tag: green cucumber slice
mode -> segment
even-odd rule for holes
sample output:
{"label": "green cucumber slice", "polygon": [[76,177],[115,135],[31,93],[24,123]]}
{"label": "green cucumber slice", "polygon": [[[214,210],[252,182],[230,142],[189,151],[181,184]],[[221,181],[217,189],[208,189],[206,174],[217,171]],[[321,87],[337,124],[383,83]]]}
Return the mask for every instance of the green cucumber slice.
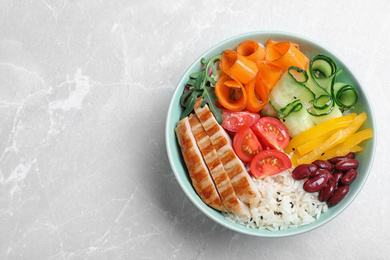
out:
{"label": "green cucumber slice", "polygon": [[277,111],[279,111],[286,106],[299,98],[305,107],[310,107],[312,102],[315,97],[314,93],[308,88],[304,85],[308,79],[308,75],[306,71],[301,69],[297,67],[290,67],[286,73],[285,73],[274,87],[269,95],[271,106]]}
{"label": "green cucumber slice", "polygon": [[309,79],[307,85],[316,95],[316,96],[325,94],[326,93],[331,93],[331,89],[332,79],[336,76],[337,72],[337,66],[335,62],[329,57],[325,55],[320,54],[313,57],[310,62],[309,67]]}
{"label": "green cucumber slice", "polygon": [[277,119],[278,113],[272,106],[270,102],[269,102],[267,103],[266,103],[264,107],[261,109],[260,114],[264,116],[267,116],[276,117]]}
{"label": "green cucumber slice", "polygon": [[340,109],[337,105],[338,104],[334,104],[330,110],[329,110],[325,113],[319,115],[314,113],[308,113],[310,114],[312,119],[315,123],[317,125],[322,123],[330,119],[343,116],[342,115],[342,113]]}
{"label": "green cucumber slice", "polygon": [[280,111],[279,110],[278,116],[287,128],[290,136],[292,138],[304,131],[316,125],[314,121],[313,121],[311,116],[300,100],[296,100],[289,104]]}
{"label": "green cucumber slice", "polygon": [[336,82],[332,87],[332,94],[334,98],[337,105],[343,110],[348,109],[354,106],[356,103],[358,99],[358,94],[354,86],[339,82]]}

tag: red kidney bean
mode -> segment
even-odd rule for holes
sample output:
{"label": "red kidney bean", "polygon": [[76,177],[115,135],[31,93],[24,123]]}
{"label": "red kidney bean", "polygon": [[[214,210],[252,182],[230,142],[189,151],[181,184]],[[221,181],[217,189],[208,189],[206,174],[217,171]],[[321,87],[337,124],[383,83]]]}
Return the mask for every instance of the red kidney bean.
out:
{"label": "red kidney bean", "polygon": [[328,171],[327,170],[328,182],[333,180],[334,178],[332,173]]}
{"label": "red kidney bean", "polygon": [[335,181],[331,181],[326,184],[326,185],[320,192],[318,197],[320,201],[324,202],[325,201],[326,201],[332,196],[334,192],[337,188],[337,183]]}
{"label": "red kidney bean", "polygon": [[358,173],[355,169],[350,169],[352,170],[347,171],[344,175],[341,180],[341,183],[345,185],[348,185],[353,182],[354,179],[356,178]]}
{"label": "red kidney bean", "polygon": [[340,161],[335,164],[335,170],[340,171],[347,171],[351,169],[355,169],[359,166],[359,162],[357,160],[353,159],[345,159]]}
{"label": "red kidney bean", "polygon": [[349,159],[353,159],[355,158],[355,154],[351,152],[350,153],[344,156],[342,156],[334,157],[328,160],[330,163],[335,164],[340,161],[342,160]]}
{"label": "red kidney bean", "polygon": [[349,186],[343,186],[336,189],[333,194],[327,201],[328,206],[333,206],[337,204],[346,196],[349,191]]}
{"label": "red kidney bean", "polygon": [[316,171],[312,171],[309,176],[309,178],[312,178],[316,176],[321,172],[319,172],[320,168],[319,170],[318,167]]}
{"label": "red kidney bean", "polygon": [[307,178],[313,174],[318,170],[318,167],[316,165],[312,164],[300,164],[302,165],[298,165],[293,171],[292,174],[293,178],[297,180],[301,180]]}
{"label": "red kidney bean", "polygon": [[303,189],[308,192],[316,192],[321,190],[322,189],[323,189],[327,182],[328,178],[327,173],[325,172],[323,172],[318,175],[306,181],[303,186]]}
{"label": "red kidney bean", "polygon": [[327,170],[322,169],[318,169],[314,177],[320,174],[325,173],[327,177],[327,181],[333,180],[333,176],[331,172]]}
{"label": "red kidney bean", "polygon": [[344,174],[343,172],[337,172],[333,173],[333,178],[335,179],[333,179],[336,183],[337,185],[340,184],[340,180],[341,180]]}
{"label": "red kidney bean", "polygon": [[329,161],[321,160],[317,160],[312,163],[318,166],[318,168],[326,170],[330,172],[334,171],[333,170],[333,163],[332,165]]}

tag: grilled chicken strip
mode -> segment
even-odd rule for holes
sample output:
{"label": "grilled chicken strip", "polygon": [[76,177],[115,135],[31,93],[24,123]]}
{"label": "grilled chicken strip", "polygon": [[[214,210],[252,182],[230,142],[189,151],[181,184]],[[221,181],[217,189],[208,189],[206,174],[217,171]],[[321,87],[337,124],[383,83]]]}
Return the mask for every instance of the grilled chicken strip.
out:
{"label": "grilled chicken strip", "polygon": [[248,206],[242,202],[238,199],[227,175],[215,149],[197,116],[194,114],[189,115],[189,121],[191,128],[192,132],[194,136],[198,146],[209,169],[211,175],[217,188],[217,190],[221,198],[223,204],[228,211],[235,214],[240,217],[245,217],[250,218],[251,215]]}
{"label": "grilled chicken strip", "polygon": [[213,115],[210,111],[207,105],[201,108],[202,99],[198,98],[194,107],[195,112],[199,119],[203,127],[206,131],[212,143],[215,148],[227,174],[238,198],[245,203],[249,204],[250,206],[257,207],[260,201],[261,195],[253,182],[243,163],[235,154],[232,147],[229,143],[227,135],[223,128],[218,123]]}
{"label": "grilled chicken strip", "polygon": [[203,157],[196,143],[196,141],[191,131],[191,128],[187,117],[179,121],[175,130],[176,134],[183,156],[186,165],[193,185],[197,193],[204,203],[217,210],[227,212],[226,208],[223,205],[213,181],[211,177],[208,169],[204,162]]}

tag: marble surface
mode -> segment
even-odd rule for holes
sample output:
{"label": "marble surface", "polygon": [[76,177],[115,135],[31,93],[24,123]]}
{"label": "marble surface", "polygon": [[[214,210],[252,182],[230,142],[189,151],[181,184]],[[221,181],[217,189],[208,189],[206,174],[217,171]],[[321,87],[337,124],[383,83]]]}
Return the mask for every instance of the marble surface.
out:
{"label": "marble surface", "polygon": [[[135,1],[71,1],[61,0],[23,1],[1,0],[0,8],[0,259],[315,259],[386,259],[390,253],[390,222],[388,161],[389,151],[389,75],[390,5],[388,1],[248,1]],[[199,211],[184,194],[171,171],[165,148],[164,134],[165,118],[171,96],[180,78],[191,63],[211,46],[229,37],[246,32],[261,30],[282,30],[307,36],[336,52],[361,79],[373,104],[376,115],[378,142],[375,162],[365,187],[350,207],[334,220],[320,228],[302,235],[279,239],[269,239],[246,236],[229,230],[213,222]]]}

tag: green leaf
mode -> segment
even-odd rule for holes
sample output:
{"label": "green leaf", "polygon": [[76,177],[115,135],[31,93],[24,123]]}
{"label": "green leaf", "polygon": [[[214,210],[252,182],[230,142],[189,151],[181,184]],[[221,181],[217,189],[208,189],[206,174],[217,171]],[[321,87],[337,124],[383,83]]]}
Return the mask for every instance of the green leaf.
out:
{"label": "green leaf", "polygon": [[194,87],[199,90],[203,88],[202,84],[205,78],[205,73],[203,73],[199,75],[196,79],[196,81]]}
{"label": "green leaf", "polygon": [[188,116],[193,110],[197,97],[198,93],[194,91],[191,94],[187,100],[185,104],[186,109],[182,112],[180,119],[180,120]]}
{"label": "green leaf", "polygon": [[185,84],[188,86],[192,86],[194,87],[181,95],[180,100],[180,104],[185,108],[181,115],[181,119],[182,119],[189,115],[193,111],[196,100],[200,96],[203,98],[202,107],[206,104],[208,104],[212,113],[213,113],[217,120],[220,125],[223,121],[221,114],[223,111],[218,108],[215,104],[215,100],[218,100],[217,96],[214,93],[214,87],[207,86],[209,82],[212,86],[216,84],[216,80],[208,75],[209,68],[212,67],[212,73],[214,76],[218,74],[218,71],[214,63],[222,57],[219,55],[214,57],[208,61],[204,57],[201,60],[202,65],[206,65],[204,69],[198,72],[191,73],[188,82]]}
{"label": "green leaf", "polygon": [[212,84],[210,85],[215,85],[217,82],[215,79],[210,77],[209,80],[209,82]]}
{"label": "green leaf", "polygon": [[185,84],[188,86],[194,86],[196,83],[195,79],[191,79]]}
{"label": "green leaf", "polygon": [[210,109],[210,110],[214,115],[217,121],[221,126],[223,122],[223,120],[222,115],[223,111],[217,107],[216,108],[215,102],[215,98],[217,98],[215,95],[210,92],[207,92],[207,93],[203,99],[201,106],[202,108],[207,103]]}
{"label": "green leaf", "polygon": [[195,72],[191,74],[190,75],[189,77],[193,79],[195,79],[202,73],[198,72]]}
{"label": "green leaf", "polygon": [[187,91],[188,92],[183,93],[181,97],[180,98],[180,104],[185,107],[185,106],[184,102],[188,95],[192,94],[193,93],[195,89],[191,89]]}
{"label": "green leaf", "polygon": [[[215,88],[213,87],[208,86],[206,87],[205,87],[208,92],[214,92],[215,90]],[[218,98],[214,95],[217,100]]]}
{"label": "green leaf", "polygon": [[216,66],[215,68],[215,63],[214,63],[211,65],[212,69],[212,75],[215,76],[216,76],[218,72],[217,71]]}

